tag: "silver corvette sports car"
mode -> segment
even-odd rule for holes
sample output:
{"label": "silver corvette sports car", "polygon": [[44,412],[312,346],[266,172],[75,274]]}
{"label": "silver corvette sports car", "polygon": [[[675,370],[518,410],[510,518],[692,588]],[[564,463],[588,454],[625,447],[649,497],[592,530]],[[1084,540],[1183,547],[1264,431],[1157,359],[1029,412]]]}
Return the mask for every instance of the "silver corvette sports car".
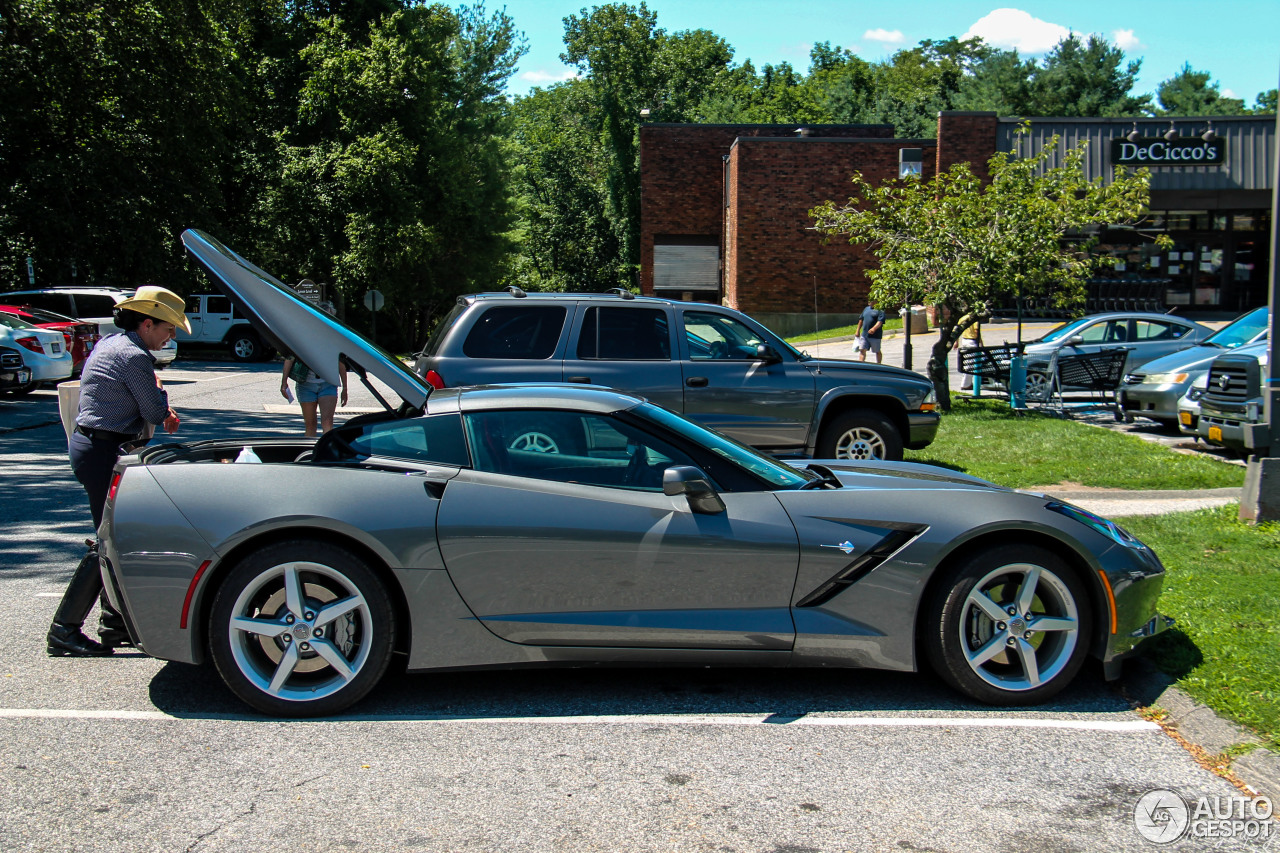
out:
{"label": "silver corvette sports car", "polygon": [[1152,551],[1112,523],[1068,504],[931,467],[904,463],[782,463],[636,397],[580,384],[488,386],[433,391],[400,363],[207,235],[188,230],[183,242],[271,346],[295,353],[320,374],[337,381],[339,360],[402,397],[400,405],[352,419],[316,440],[268,439],[248,443],[262,464],[232,464],[246,445],[240,440],[160,445],[120,460],[101,529],[103,578],[139,649],[160,659],[213,663],[232,691],[261,712],[290,716],[334,714],[360,699],[379,681],[394,654],[404,655],[408,670],[613,664],[873,667],[909,671],[928,664],[957,689],[984,703],[1040,703],[1064,687],[1092,655],[1114,676],[1121,658],[1169,623],[1155,611],[1164,569]]}

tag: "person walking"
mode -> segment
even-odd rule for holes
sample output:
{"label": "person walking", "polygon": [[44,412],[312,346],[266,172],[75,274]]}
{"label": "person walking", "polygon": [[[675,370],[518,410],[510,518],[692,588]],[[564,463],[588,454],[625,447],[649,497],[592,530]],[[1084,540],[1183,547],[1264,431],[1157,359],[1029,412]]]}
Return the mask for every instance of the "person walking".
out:
{"label": "person walking", "polygon": [[[179,420],[156,373],[151,350],[158,350],[173,337],[179,327],[190,333],[182,297],[162,287],[145,286],[115,306],[114,321],[121,332],[107,336],[96,345],[84,364],[74,430],[67,441],[72,471],[87,493],[95,532],[100,525],[115,464],[125,447],[130,450],[149,441],[151,428],[161,424],[168,434],[178,430]],[[96,541],[88,540],[89,550],[75,571],[54,616],[47,638],[47,653],[51,656],[103,656],[112,654],[115,647],[131,644],[121,615],[111,610],[103,594]],[[95,601],[102,597],[98,643],[83,634],[83,625]]]}
{"label": "person walking", "polygon": [[873,300],[869,299],[866,307],[861,314],[858,326],[858,334],[861,339],[861,343],[859,347],[859,361],[865,361],[867,352],[871,351],[875,353],[877,363],[881,363],[883,357],[881,349],[885,313],[875,307]]}
{"label": "person walking", "polygon": [[[292,378],[295,382],[297,400],[303,413],[305,433],[307,437],[317,437],[317,413],[319,417],[321,434],[333,428],[334,415],[339,404],[339,392],[337,386],[320,377],[296,356],[290,355],[285,358],[282,368],[281,393],[286,399],[292,401],[287,381]],[[339,360],[341,382],[340,405],[346,405],[348,398],[348,384],[346,363]]]}

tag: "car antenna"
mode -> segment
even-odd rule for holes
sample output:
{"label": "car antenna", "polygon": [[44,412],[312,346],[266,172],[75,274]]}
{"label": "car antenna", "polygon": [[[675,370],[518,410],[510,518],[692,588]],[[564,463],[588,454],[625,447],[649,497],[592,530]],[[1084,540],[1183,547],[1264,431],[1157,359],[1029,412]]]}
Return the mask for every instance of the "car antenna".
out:
{"label": "car antenna", "polygon": [[525,291],[518,287],[510,284],[506,289],[509,294],[516,298],[525,298],[527,295]]}
{"label": "car antenna", "polygon": [[624,300],[630,300],[635,298],[635,295],[630,290],[620,287],[616,287],[608,290],[607,293],[616,293]]}

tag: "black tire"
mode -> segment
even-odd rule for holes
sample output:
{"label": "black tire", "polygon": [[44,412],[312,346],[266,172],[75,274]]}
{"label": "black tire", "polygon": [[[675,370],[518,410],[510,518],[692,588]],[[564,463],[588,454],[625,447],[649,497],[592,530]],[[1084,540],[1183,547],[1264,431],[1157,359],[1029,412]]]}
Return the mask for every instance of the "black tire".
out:
{"label": "black tire", "polygon": [[5,391],[6,394],[15,397],[25,397],[31,393],[39,387],[40,383],[35,380],[24,385],[11,388]]}
{"label": "black tire", "polygon": [[[231,570],[219,587],[212,608],[208,633],[210,654],[223,681],[240,698],[258,711],[275,716],[305,717],[336,714],[363,698],[380,680],[390,662],[396,628],[394,613],[384,584],[363,560],[338,545],[305,540],[292,540],[269,545],[249,555]],[[301,602],[291,607],[285,578],[294,578],[301,593]],[[334,615],[325,611],[340,602],[348,609]],[[247,630],[253,621],[267,630]]]}
{"label": "black tire", "polygon": [[[1087,655],[1092,635],[1092,615],[1083,582],[1072,568],[1045,547],[1013,544],[985,549],[951,568],[925,606],[923,637],[930,662],[941,677],[959,691],[983,703],[995,705],[1031,705],[1047,701],[1073,680]],[[1035,578],[1027,600],[1027,580]]]}
{"label": "black tire", "polygon": [[234,330],[228,339],[232,358],[238,362],[250,362],[257,361],[262,359],[266,349],[257,334],[250,330]]}
{"label": "black tire", "polygon": [[558,422],[534,419],[514,433],[507,436],[508,449],[576,455],[581,454],[582,439],[576,438]]}
{"label": "black tire", "polygon": [[890,419],[880,412],[870,409],[853,409],[831,419],[821,430],[816,452],[817,458],[854,460],[877,459],[900,462],[903,458],[903,437]]}

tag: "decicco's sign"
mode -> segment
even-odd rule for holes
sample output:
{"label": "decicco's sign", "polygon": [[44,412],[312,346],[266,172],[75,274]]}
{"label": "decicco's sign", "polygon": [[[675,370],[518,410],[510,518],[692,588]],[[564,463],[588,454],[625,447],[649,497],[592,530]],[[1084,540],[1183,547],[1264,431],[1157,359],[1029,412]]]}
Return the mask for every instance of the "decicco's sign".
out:
{"label": "decicco's sign", "polygon": [[1157,137],[1153,138],[1141,138],[1136,141],[1125,139],[1111,139],[1111,163],[1116,165],[1158,167],[1163,166],[1188,166],[1219,165],[1225,162],[1225,145],[1221,139],[1206,141],[1198,137],[1179,137],[1172,140]]}

